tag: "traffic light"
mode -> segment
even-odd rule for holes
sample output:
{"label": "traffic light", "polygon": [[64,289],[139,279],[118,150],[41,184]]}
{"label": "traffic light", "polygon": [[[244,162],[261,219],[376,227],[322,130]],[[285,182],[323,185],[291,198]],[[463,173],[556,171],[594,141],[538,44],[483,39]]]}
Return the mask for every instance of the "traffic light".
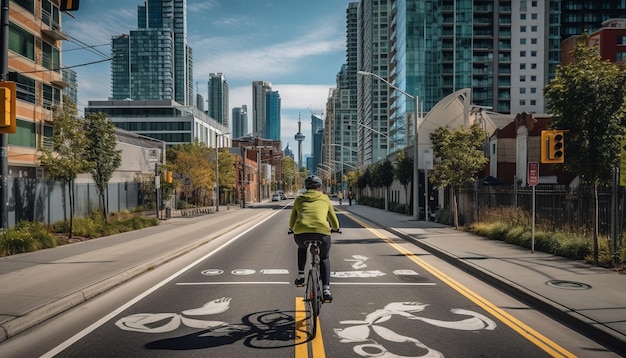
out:
{"label": "traffic light", "polygon": [[173,175],[172,171],[168,171],[170,170],[166,171],[166,183],[172,183],[172,173]]}
{"label": "traffic light", "polygon": [[0,133],[16,133],[16,82],[5,81],[0,83]]}
{"label": "traffic light", "polygon": [[541,162],[545,164],[564,163],[564,131],[558,130],[545,130],[541,132]]}
{"label": "traffic light", "polygon": [[79,0],[61,0],[60,9],[60,11],[74,11],[78,10],[79,6]]}

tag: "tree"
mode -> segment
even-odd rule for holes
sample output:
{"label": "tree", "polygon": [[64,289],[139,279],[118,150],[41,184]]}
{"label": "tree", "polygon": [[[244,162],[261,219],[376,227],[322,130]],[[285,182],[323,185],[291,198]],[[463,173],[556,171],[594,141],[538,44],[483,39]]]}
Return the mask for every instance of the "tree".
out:
{"label": "tree", "polygon": [[408,155],[404,149],[397,154],[395,161],[394,174],[397,179],[403,187],[405,191],[405,196],[407,199],[407,204],[405,207],[405,213],[409,215],[409,203],[408,186],[412,183],[413,177],[413,158],[408,156]]}
{"label": "tree", "polygon": [[458,228],[457,190],[460,186],[473,181],[475,175],[487,162],[482,147],[487,134],[478,124],[474,124],[469,127],[462,127],[452,131],[446,127],[440,127],[431,133],[430,137],[433,147],[433,151],[436,159],[434,164],[433,169],[430,173],[430,177],[435,187],[440,188],[450,187],[451,193],[454,222],[455,228]]}
{"label": "tree", "polygon": [[190,200],[197,205],[206,205],[206,201],[210,193],[212,193],[215,182],[215,151],[207,147],[205,143],[202,143],[196,140],[192,143],[176,144],[168,153],[168,158],[171,159],[171,164],[174,171],[181,174],[187,175],[192,184],[192,193]]}
{"label": "tree", "polygon": [[73,238],[73,219],[75,207],[74,198],[74,186],[75,180],[78,174],[88,172],[92,167],[86,156],[86,149],[90,142],[87,137],[84,126],[85,122],[81,120],[77,120],[77,111],[75,105],[71,102],[66,100],[62,109],[54,113],[54,119],[53,150],[44,147],[39,158],[40,162],[47,170],[51,177],[56,180],[60,180],[67,184],[69,188],[69,205],[70,209],[69,238]]}
{"label": "tree", "polygon": [[85,128],[87,137],[89,141],[85,151],[85,157],[92,165],[90,169],[91,174],[96,185],[99,197],[99,203],[105,222],[107,222],[108,214],[106,205],[105,194],[109,181],[115,171],[121,164],[121,150],[116,150],[117,141],[117,137],[115,133],[115,126],[109,121],[104,113],[87,113],[85,120]]}
{"label": "tree", "polygon": [[[219,187],[220,193],[228,192],[230,193],[234,192],[235,184],[235,163],[237,159],[237,156],[228,152],[227,150],[219,151]],[[224,198],[221,194],[219,198]]]}
{"label": "tree", "polygon": [[553,116],[551,128],[567,130],[565,134],[565,156],[564,171],[579,174],[581,183],[591,185],[594,195],[593,242],[594,262],[598,264],[598,186],[611,183],[611,172],[614,167],[619,166],[620,140],[624,138],[625,114],[624,107],[626,83],[626,72],[617,65],[601,58],[596,48],[589,47],[587,34],[584,34],[578,38],[576,46],[572,53],[574,60],[572,64],[557,67],[556,76],[545,88],[545,94],[549,111]]}
{"label": "tree", "polygon": [[282,170],[281,176],[282,176],[281,180],[286,184],[284,188],[286,192],[292,192],[298,176],[297,169],[297,165],[294,160],[290,157],[284,157],[281,164]]}
{"label": "tree", "polygon": [[385,210],[388,211],[389,197],[389,189],[392,184],[394,180],[394,169],[393,165],[390,160],[386,159],[380,164],[380,180],[382,185],[385,189]]}

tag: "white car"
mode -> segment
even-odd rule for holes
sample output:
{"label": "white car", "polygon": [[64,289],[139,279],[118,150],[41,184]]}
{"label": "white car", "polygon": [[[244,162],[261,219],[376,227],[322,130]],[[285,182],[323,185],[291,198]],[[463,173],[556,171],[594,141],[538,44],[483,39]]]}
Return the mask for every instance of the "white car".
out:
{"label": "white car", "polygon": [[281,195],[279,194],[275,194],[273,195],[271,200],[274,201],[278,201],[282,200]]}

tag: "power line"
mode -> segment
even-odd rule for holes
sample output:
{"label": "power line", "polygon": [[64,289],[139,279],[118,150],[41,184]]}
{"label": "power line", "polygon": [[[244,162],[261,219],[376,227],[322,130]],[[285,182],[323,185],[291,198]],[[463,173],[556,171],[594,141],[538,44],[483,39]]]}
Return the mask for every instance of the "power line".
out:
{"label": "power line", "polygon": [[55,71],[72,68],[85,66],[104,62],[110,61],[115,57],[111,57],[102,60],[94,61],[86,63],[76,65],[59,67],[59,68],[40,70],[31,71],[17,72],[15,73],[22,74],[38,73],[42,72]]}

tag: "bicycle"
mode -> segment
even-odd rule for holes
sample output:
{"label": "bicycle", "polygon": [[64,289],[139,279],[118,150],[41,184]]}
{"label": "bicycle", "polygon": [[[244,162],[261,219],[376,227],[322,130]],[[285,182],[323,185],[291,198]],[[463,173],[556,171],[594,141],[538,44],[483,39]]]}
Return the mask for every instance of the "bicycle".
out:
{"label": "bicycle", "polygon": [[[303,299],[306,307],[308,324],[307,325],[311,331],[309,332],[311,337],[315,337],[317,328],[317,318],[320,312],[322,304],[330,302],[323,299],[321,276],[320,275],[320,251],[319,244],[323,241],[314,239],[303,241],[307,246],[306,269],[305,278],[306,276],[305,287],[305,291]],[[332,232],[341,234],[341,230],[330,230]],[[293,234],[293,230],[289,229],[289,234]]]}

